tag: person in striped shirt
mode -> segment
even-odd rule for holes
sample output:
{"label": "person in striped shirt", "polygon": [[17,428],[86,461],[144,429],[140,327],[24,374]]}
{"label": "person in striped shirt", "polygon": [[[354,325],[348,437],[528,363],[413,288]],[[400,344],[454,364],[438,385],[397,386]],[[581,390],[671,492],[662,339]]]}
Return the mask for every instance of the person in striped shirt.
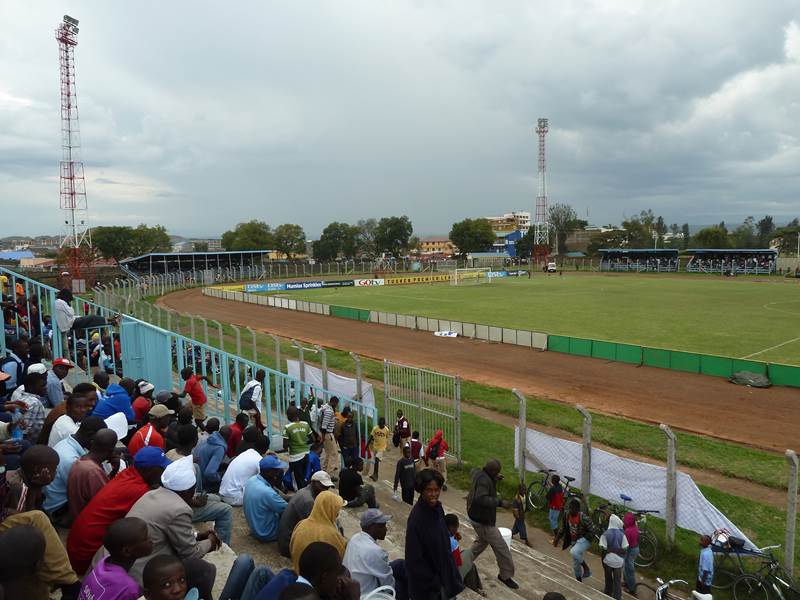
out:
{"label": "person in striped shirt", "polygon": [[338,405],[338,397],[332,396],[328,403],[323,405],[320,409],[320,432],[322,439],[324,454],[323,470],[327,472],[331,477],[334,482],[338,479],[333,475],[339,472],[340,466],[339,448],[334,433],[336,422],[335,412]]}

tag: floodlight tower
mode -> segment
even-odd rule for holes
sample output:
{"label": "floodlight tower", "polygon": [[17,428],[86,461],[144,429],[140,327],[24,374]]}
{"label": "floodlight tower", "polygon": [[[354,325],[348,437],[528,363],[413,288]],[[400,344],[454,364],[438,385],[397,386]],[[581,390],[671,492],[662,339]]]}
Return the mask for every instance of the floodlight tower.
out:
{"label": "floodlight tower", "polygon": [[91,248],[91,240],[88,216],[88,207],[85,188],[84,167],[80,159],[80,137],[75,75],[74,49],[77,44],[78,20],[66,15],[54,34],[59,45],[60,67],[61,126],[62,142],[62,159],[60,163],[60,207],[62,211],[65,231],[61,241],[61,247],[69,250],[69,269],[72,277],[81,277],[82,249]]}
{"label": "floodlight tower", "polygon": [[549,223],[546,175],[545,137],[548,132],[548,126],[549,122],[547,118],[539,118],[536,131],[538,135],[538,170],[539,188],[536,200],[534,228],[534,258],[538,260],[546,258],[549,253]]}

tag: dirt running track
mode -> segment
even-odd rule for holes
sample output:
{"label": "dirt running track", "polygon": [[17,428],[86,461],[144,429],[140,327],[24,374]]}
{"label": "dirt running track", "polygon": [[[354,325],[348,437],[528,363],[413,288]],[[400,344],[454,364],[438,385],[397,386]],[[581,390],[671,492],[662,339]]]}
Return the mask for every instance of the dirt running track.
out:
{"label": "dirt running track", "polygon": [[778,387],[764,390],[735,386],[724,379],[547,352],[462,338],[439,338],[430,333],[212,298],[202,296],[200,288],[172,293],[158,302],[173,309],[330,347],[349,350],[363,356],[380,360],[386,358],[407,364],[459,375],[468,380],[509,389],[515,387],[527,394],[573,404],[581,404],[594,411],[654,423],[665,423],[675,428],[780,452],[788,448],[796,449],[800,422],[800,390]]}

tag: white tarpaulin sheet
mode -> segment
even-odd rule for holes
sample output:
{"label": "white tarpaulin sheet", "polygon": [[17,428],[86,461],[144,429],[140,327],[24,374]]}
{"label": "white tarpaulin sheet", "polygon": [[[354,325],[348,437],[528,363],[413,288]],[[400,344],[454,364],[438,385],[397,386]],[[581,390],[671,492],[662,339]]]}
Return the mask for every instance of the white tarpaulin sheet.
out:
{"label": "white tarpaulin sheet", "polygon": [[[659,511],[659,517],[664,518],[666,511],[666,468],[621,457],[592,447],[590,494],[621,504],[620,494],[624,494],[634,499],[628,506],[635,509]],[[737,537],[745,539],[748,547],[755,548],[749,539],[712,504],[705,498],[690,476],[678,470],[677,477],[677,525],[682,528],[711,536],[716,529],[725,528]],[[576,477],[573,487],[581,488],[582,444],[554,437],[528,428],[526,436],[526,450],[549,468],[564,476]],[[526,470],[535,472],[539,468],[527,457]],[[515,446],[519,444],[518,428],[515,428]],[[515,457],[519,456],[515,449]]]}
{"label": "white tarpaulin sheet", "polygon": [[[328,390],[333,395],[355,398],[357,393],[356,379],[344,377],[330,371],[328,373]],[[322,371],[319,367],[312,366],[306,363],[304,367],[305,377],[304,383],[306,383],[322,389]],[[372,384],[362,380],[362,403],[367,406],[374,407],[375,403],[374,393]],[[297,379],[300,379],[300,365],[298,360],[287,360],[287,374]]]}

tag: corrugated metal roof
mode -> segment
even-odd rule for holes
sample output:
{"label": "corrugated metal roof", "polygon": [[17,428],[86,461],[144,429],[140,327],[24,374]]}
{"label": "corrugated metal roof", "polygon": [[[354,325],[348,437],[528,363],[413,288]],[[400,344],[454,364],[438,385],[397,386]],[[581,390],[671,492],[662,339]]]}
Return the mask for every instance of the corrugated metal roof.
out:
{"label": "corrugated metal roof", "polygon": [[23,251],[0,251],[0,259],[5,260],[12,260],[16,261],[20,260],[24,258],[33,258],[34,254],[28,250]]}

